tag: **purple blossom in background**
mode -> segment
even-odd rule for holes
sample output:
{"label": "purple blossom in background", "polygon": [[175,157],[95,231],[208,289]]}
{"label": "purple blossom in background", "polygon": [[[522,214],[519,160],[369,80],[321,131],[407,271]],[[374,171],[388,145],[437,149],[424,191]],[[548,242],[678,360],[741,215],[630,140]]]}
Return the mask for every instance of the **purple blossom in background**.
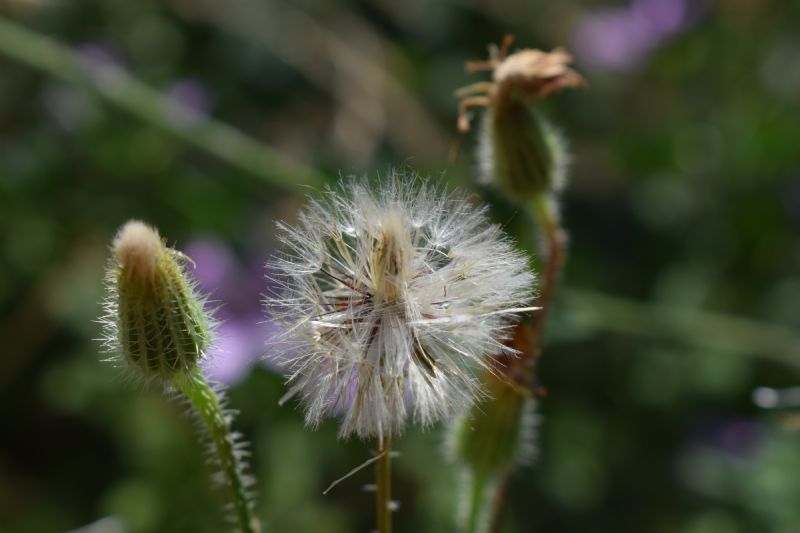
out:
{"label": "purple blossom in background", "polygon": [[89,42],[78,46],[76,49],[76,54],[81,64],[89,68],[100,68],[110,66],[121,67],[123,63],[119,53],[112,47],[105,44],[93,42]]}
{"label": "purple blossom in background", "polygon": [[190,242],[183,252],[191,258],[194,263],[193,277],[198,280],[200,289],[207,294],[213,294],[221,290],[225,290],[224,283],[229,280],[236,274],[237,262],[235,255],[222,241],[214,239],[199,239]]}
{"label": "purple blossom in background", "polygon": [[264,352],[265,340],[274,335],[276,330],[274,323],[265,322],[261,313],[225,319],[217,329],[217,339],[210,352],[210,357],[204,368],[206,374],[213,380],[230,385],[237,383],[247,376],[253,365]]}
{"label": "purple blossom in background", "polygon": [[115,49],[110,46],[103,44],[90,42],[77,47],[75,51],[76,58],[81,68],[87,76],[91,78],[98,84],[107,87],[111,87],[118,83],[120,79],[126,76],[124,64],[120,55]]}
{"label": "purple blossom in background", "polygon": [[253,261],[258,264],[250,268],[245,267],[225,243],[217,239],[196,239],[183,250],[195,264],[193,274],[203,292],[210,295],[210,306],[219,306],[214,314],[220,322],[217,332],[217,340],[211,351],[209,361],[203,366],[208,378],[231,386],[242,380],[265,352],[265,342],[276,335],[279,326],[272,322],[265,322],[261,309],[260,295],[263,290],[262,261]]}
{"label": "purple blossom in background", "polygon": [[572,48],[578,61],[589,68],[597,70],[630,70],[639,66],[654,49],[687,27],[694,17],[690,16],[687,0],[634,0],[627,8],[603,8],[594,10],[580,19],[573,33]]}
{"label": "purple blossom in background", "polygon": [[202,84],[194,80],[184,79],[175,82],[167,88],[165,95],[165,113],[169,121],[179,127],[190,127],[208,115],[211,105],[211,99],[207,90]]}
{"label": "purple blossom in background", "polygon": [[705,415],[698,418],[694,430],[690,432],[689,441],[695,446],[707,446],[726,454],[744,460],[751,459],[756,455],[763,445],[766,432],[762,423],[756,420],[735,416],[717,414],[715,415]]}

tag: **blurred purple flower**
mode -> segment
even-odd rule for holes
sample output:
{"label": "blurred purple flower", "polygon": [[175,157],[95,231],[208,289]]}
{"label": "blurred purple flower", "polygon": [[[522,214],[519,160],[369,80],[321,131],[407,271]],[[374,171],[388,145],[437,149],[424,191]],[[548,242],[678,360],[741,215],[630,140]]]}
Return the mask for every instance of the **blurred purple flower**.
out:
{"label": "blurred purple flower", "polygon": [[697,420],[695,428],[690,434],[689,440],[695,445],[709,446],[722,452],[740,459],[749,459],[755,456],[763,444],[765,437],[765,430],[762,424],[755,420],[737,416],[723,415],[704,415]]}
{"label": "blurred purple flower", "polygon": [[225,281],[238,274],[237,270],[236,259],[232,251],[221,240],[213,239],[199,239],[190,242],[183,252],[194,261],[193,275],[198,281],[201,290],[206,293],[213,293],[219,290]]}
{"label": "blurred purple flower", "polygon": [[94,42],[87,42],[76,47],[76,53],[81,64],[87,67],[92,68],[111,66],[122,67],[122,62],[120,54],[112,47],[105,44]]}
{"label": "blurred purple flower", "polygon": [[[211,305],[218,305],[215,316],[220,322],[217,332],[218,337],[204,370],[210,378],[228,385],[233,385],[244,378],[265,352],[265,344],[280,329],[276,323],[265,320],[261,310],[260,295],[264,288],[262,265],[263,261],[253,261],[259,267],[245,268],[231,249],[221,239],[203,238],[190,242],[183,251],[195,264],[193,274],[203,292],[210,295]],[[266,366],[273,368],[273,362],[263,361]]]}
{"label": "blurred purple flower", "polygon": [[263,316],[259,314],[254,314],[228,319],[222,322],[217,329],[217,340],[211,350],[209,360],[204,369],[206,374],[213,380],[230,385],[236,384],[247,376],[253,366],[264,352],[265,340],[274,335],[277,328],[276,324],[272,322],[264,322]]}
{"label": "blurred purple flower", "polygon": [[595,10],[580,19],[573,33],[572,46],[578,61],[588,67],[597,70],[630,70],[639,66],[652,51],[662,43],[687,27],[691,20],[688,15],[687,0],[634,0],[627,8],[603,8]]}
{"label": "blurred purple flower", "polygon": [[165,112],[169,121],[179,127],[191,127],[208,115],[211,103],[211,99],[207,90],[202,84],[197,81],[189,79],[183,79],[175,82],[167,88],[165,95]]}
{"label": "blurred purple flower", "polygon": [[79,65],[86,75],[95,81],[94,82],[105,87],[109,87],[114,85],[122,78],[126,76],[123,62],[121,56],[113,47],[99,43],[90,42],[78,46],[75,51],[75,55]]}

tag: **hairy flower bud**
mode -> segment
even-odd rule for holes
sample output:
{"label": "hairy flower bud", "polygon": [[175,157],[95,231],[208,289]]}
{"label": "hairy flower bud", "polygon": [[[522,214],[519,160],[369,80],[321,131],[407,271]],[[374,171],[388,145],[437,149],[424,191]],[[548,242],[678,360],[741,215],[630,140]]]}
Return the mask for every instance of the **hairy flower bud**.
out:
{"label": "hairy flower bud", "polygon": [[478,156],[483,182],[495,184],[513,199],[531,198],[544,193],[559,191],[563,188],[568,156],[563,138],[548,122],[527,103],[515,98],[506,103],[503,107],[491,108],[486,113],[480,132]]}
{"label": "hairy flower bud", "polygon": [[[524,357],[515,358],[499,355],[495,360],[495,368],[490,372],[484,372],[481,379],[490,396],[483,401],[474,405],[464,416],[458,417],[451,426],[447,441],[449,456],[457,463],[462,475],[458,519],[460,531],[488,531],[491,518],[495,510],[496,500],[508,475],[517,467],[531,462],[534,457],[538,418],[534,413],[537,404],[531,389],[529,360]],[[508,342],[516,351],[525,352],[531,350],[532,332],[527,324],[517,324],[513,338]]]}
{"label": "hairy flower bud", "polygon": [[486,374],[484,377],[485,385],[490,397],[473,407],[466,416],[459,419],[454,426],[450,446],[455,459],[460,463],[469,467],[477,476],[493,476],[509,471],[515,466],[528,462],[533,454],[535,426],[535,399],[526,396],[494,375]]}
{"label": "hairy flower bud", "polygon": [[111,246],[112,254],[106,276],[108,293],[103,321],[106,331],[106,345],[113,357],[145,378],[167,380],[196,368],[211,341],[210,320],[203,308],[204,303],[195,290],[185,271],[188,258],[179,252],[166,246],[155,229],[139,221],[129,221],[118,232]]}

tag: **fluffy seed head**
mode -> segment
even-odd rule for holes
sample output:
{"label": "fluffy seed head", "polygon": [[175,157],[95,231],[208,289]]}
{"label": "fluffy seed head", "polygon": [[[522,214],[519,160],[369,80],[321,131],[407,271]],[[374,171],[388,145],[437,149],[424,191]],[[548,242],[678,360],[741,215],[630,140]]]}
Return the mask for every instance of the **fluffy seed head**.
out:
{"label": "fluffy seed head", "polygon": [[105,332],[104,344],[112,359],[133,370],[135,374],[147,380],[169,380],[179,373],[185,373],[194,368],[209,346],[211,338],[211,322],[203,308],[204,303],[197,293],[185,270],[188,259],[180,253],[166,246],[155,229],[139,221],[129,221],[118,232],[111,246],[112,255],[106,273],[107,296],[104,305],[105,314],[101,319]]}
{"label": "fluffy seed head", "polygon": [[377,437],[401,433],[408,418],[424,426],[464,410],[482,391],[474,370],[487,367],[489,355],[511,351],[501,343],[518,316],[532,300],[534,279],[525,256],[516,250],[498,227],[488,223],[484,208],[473,206],[461,196],[446,194],[424,185],[420,178],[411,179],[396,174],[374,191],[365,182],[354,180],[342,184],[340,191],[329,190],[322,200],[312,200],[300,216],[296,227],[280,225],[281,237],[288,251],[268,266],[279,289],[275,297],[267,300],[268,311],[286,325],[281,341],[287,349],[292,393],[299,393],[305,406],[307,423],[315,427],[324,417],[342,415],[340,436]]}

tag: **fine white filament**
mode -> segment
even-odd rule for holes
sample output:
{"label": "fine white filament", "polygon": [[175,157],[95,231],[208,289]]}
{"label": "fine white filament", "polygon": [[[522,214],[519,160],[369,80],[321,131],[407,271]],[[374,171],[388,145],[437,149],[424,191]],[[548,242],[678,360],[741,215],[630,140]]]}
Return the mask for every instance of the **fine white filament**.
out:
{"label": "fine white filament", "polygon": [[485,207],[476,207],[461,196],[443,193],[425,184],[422,179],[395,174],[376,190],[359,180],[345,181],[338,191],[329,190],[321,200],[311,200],[294,227],[278,224],[286,253],[267,265],[278,294],[267,301],[268,312],[283,323],[285,330],[279,341],[285,350],[292,394],[299,393],[305,407],[307,424],[314,427],[327,416],[342,416],[340,437],[380,438],[402,432],[409,417],[424,427],[468,408],[482,392],[475,370],[489,367],[490,355],[512,351],[503,344],[519,314],[530,310],[535,280],[526,256],[517,251],[499,227],[488,222]]}

